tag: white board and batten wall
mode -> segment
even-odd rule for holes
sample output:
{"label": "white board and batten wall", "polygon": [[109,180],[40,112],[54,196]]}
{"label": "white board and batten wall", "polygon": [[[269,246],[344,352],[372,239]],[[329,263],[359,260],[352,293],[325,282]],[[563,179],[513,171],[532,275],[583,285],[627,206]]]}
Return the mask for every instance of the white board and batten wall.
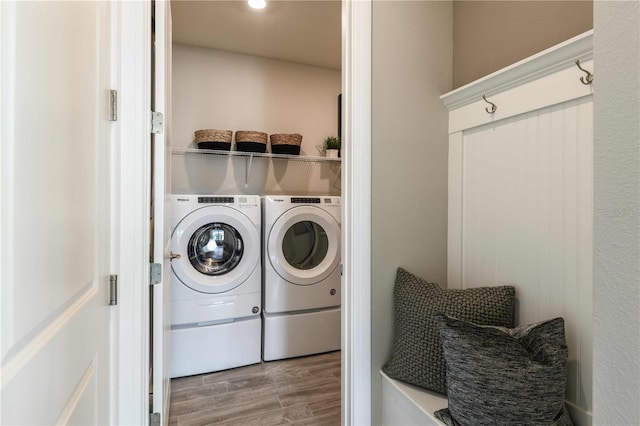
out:
{"label": "white board and batten wall", "polygon": [[[449,179],[448,284],[449,288],[468,288],[490,285],[512,284],[516,287],[518,323],[526,324],[560,316],[564,318],[569,355],[566,401],[573,419],[577,425],[591,424],[592,390],[593,154],[593,85],[585,85],[579,79],[586,76],[574,63],[578,58],[582,67],[593,73],[592,30],[443,96],[443,100],[450,112],[449,127]],[[482,99],[483,94],[498,107],[492,115],[484,109],[492,107]]]}
{"label": "white board and batten wall", "polygon": [[[320,148],[325,137],[338,135],[338,96],[341,91],[341,70],[300,64],[248,55],[179,44],[173,44],[173,148],[195,148],[194,131],[200,129],[254,130],[269,133],[299,133],[303,135],[301,156],[321,156]],[[246,178],[246,158],[188,154],[173,155],[172,167],[172,193],[209,193],[230,194],[234,193],[309,194],[340,194],[340,166],[336,163],[303,162],[278,159],[253,158],[248,178]]]}

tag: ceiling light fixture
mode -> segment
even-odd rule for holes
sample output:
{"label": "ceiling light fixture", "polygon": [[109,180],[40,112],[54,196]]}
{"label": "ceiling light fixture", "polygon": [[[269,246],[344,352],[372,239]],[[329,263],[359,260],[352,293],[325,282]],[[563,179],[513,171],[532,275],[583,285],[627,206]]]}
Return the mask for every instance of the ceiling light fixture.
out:
{"label": "ceiling light fixture", "polygon": [[266,7],[266,0],[248,0],[248,2],[249,6],[255,9],[262,9]]}

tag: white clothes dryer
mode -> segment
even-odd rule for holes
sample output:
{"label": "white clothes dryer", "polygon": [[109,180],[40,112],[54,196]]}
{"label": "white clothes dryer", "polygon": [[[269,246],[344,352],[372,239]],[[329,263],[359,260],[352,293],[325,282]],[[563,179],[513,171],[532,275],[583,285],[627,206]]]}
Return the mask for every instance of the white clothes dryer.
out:
{"label": "white clothes dryer", "polygon": [[212,195],[171,195],[171,268],[172,272],[171,305],[171,378],[205,373],[261,362],[261,216],[260,197],[251,195],[216,196]]}
{"label": "white clothes dryer", "polygon": [[341,253],[341,198],[328,196],[316,197],[284,196],[268,196],[263,198],[263,282],[264,307],[263,318],[263,359],[267,361],[331,351],[341,349],[341,275],[340,271]]}

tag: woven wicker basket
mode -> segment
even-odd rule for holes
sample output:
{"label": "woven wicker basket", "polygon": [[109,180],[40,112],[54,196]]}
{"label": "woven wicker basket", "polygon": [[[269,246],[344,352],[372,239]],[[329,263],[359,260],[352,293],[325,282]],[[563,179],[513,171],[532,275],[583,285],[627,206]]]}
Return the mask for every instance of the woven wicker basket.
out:
{"label": "woven wicker basket", "polygon": [[267,141],[268,137],[267,133],[254,131],[236,131],[235,138],[236,144],[236,148],[238,151],[249,152],[258,152],[262,153],[266,152]]}
{"label": "woven wicker basket", "polygon": [[209,129],[195,130],[195,141],[200,149],[226,150],[230,150],[233,132],[229,130]]}
{"label": "woven wicker basket", "polygon": [[270,135],[271,147],[272,153],[278,154],[299,155],[300,151],[300,147],[302,140],[302,135],[297,133],[291,134],[274,134]]}

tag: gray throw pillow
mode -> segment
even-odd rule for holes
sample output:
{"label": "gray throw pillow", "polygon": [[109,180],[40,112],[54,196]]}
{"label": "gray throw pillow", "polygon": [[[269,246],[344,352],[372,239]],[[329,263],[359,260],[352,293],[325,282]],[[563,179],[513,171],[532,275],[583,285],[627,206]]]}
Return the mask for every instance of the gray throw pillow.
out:
{"label": "gray throw pillow", "polygon": [[476,323],[510,327],[514,325],[515,288],[511,286],[487,287],[463,289],[443,289],[437,284],[428,282],[399,267],[397,273],[394,291],[395,315],[395,332],[391,357],[381,369],[390,377],[446,395],[446,368],[435,318],[436,314],[442,313]]}
{"label": "gray throw pillow", "polygon": [[510,425],[573,425],[564,405],[568,351],[565,339],[563,318],[558,318],[543,322],[511,329],[477,325],[440,314],[436,319],[443,347],[447,370],[448,408],[436,411],[435,416],[449,426]]}

